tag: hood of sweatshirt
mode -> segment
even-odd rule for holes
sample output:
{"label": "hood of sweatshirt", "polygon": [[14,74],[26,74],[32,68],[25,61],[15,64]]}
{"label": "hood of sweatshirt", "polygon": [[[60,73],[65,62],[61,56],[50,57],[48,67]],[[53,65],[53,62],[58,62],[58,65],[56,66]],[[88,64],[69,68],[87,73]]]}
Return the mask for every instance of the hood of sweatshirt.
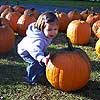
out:
{"label": "hood of sweatshirt", "polygon": [[26,33],[26,37],[24,37],[20,43],[18,45],[18,52],[19,54],[23,59],[26,55],[27,57],[27,52],[36,60],[38,60],[40,62],[43,57],[44,57],[44,53],[47,48],[51,42],[53,40],[48,38],[47,38],[42,31],[41,31],[34,27],[34,24],[36,23],[33,23],[29,25],[27,30]]}
{"label": "hood of sweatshirt", "polygon": [[35,24],[36,22],[32,23],[28,26],[27,32],[26,30],[26,35],[31,38],[39,38],[46,39],[46,40],[51,42],[53,40],[48,38],[47,38],[42,31],[41,31],[36,28],[35,29]]}

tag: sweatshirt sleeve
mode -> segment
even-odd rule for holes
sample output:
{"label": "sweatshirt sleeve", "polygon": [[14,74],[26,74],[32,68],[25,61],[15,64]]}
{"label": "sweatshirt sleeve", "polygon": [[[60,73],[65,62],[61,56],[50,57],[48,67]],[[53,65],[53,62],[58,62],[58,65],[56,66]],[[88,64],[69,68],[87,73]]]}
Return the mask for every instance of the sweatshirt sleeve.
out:
{"label": "sweatshirt sleeve", "polygon": [[35,43],[30,42],[30,44],[31,45],[27,46],[27,50],[34,59],[39,61],[39,63],[44,56],[44,49],[45,45],[43,41],[38,40],[36,41],[35,42]]}

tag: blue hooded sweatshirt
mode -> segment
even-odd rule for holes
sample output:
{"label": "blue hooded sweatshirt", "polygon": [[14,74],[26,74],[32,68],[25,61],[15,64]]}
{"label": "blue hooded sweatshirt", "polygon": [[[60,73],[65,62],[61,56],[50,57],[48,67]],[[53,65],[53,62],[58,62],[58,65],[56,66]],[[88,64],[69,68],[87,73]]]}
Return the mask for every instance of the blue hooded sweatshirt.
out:
{"label": "blue hooded sweatshirt", "polygon": [[36,60],[40,62],[43,57],[44,57],[44,53],[49,45],[51,43],[52,39],[47,38],[42,31],[41,31],[34,27],[35,22],[31,24],[28,26],[27,32],[26,30],[26,35],[18,45],[18,49],[16,50],[18,50],[18,54],[23,58],[29,54]]}

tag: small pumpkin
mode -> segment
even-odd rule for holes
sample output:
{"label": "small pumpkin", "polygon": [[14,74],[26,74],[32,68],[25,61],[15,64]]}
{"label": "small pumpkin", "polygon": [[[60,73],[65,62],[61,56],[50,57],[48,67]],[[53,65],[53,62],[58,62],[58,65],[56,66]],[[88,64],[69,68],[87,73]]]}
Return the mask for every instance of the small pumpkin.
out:
{"label": "small pumpkin", "polygon": [[0,21],[0,54],[8,53],[14,46],[15,44],[15,39],[14,32],[10,26],[9,25],[5,25],[1,23],[1,19]]}
{"label": "small pumpkin", "polygon": [[79,89],[85,86],[90,78],[90,66],[91,66],[89,57],[87,55],[84,51],[78,48],[73,48],[71,44],[71,41],[70,43],[68,38],[68,49],[66,49],[66,48],[56,54],[52,57],[51,58],[51,63],[49,62],[46,68],[46,75],[47,79],[53,87],[58,88],[56,89],[60,89],[64,91],[74,91]]}
{"label": "small pumpkin", "polygon": [[79,45],[87,44],[89,41],[91,34],[91,29],[90,25],[86,22],[81,20],[73,20],[73,21],[69,23],[67,30],[67,37],[69,37],[72,43],[72,44]]}
{"label": "small pumpkin", "polygon": [[98,39],[95,45],[96,54],[98,55],[98,58],[100,58],[100,39]]}

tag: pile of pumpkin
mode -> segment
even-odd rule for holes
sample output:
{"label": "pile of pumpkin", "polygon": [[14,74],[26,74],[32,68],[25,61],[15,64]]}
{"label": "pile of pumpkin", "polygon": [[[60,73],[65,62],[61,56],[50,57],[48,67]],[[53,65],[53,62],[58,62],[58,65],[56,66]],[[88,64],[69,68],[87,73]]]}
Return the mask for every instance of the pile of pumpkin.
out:
{"label": "pile of pumpkin", "polygon": [[0,46],[1,50],[0,48],[0,53],[4,53],[3,54],[8,52],[14,47],[15,41],[15,33],[18,33],[18,35],[23,36],[27,35],[25,33],[27,28],[30,23],[35,22],[39,15],[39,12],[35,10],[37,9],[31,8],[33,9],[26,9],[25,7],[17,5],[13,6],[7,5],[1,5],[0,8]]}
{"label": "pile of pumpkin", "polygon": [[98,53],[98,58],[100,55],[100,39],[99,41],[100,37],[100,12],[95,12],[93,8],[91,7],[90,11],[89,9],[87,9],[81,12],[76,11],[78,10],[73,11],[69,11],[67,14],[64,12],[57,12],[56,10],[56,14],[59,19],[60,26],[59,31],[61,32],[63,32],[61,31],[66,32],[66,36],[69,37],[72,43],[72,44],[77,45],[83,45],[89,43],[90,37],[94,36],[94,37],[98,38],[98,42],[97,40],[95,47],[97,55]]}
{"label": "pile of pumpkin", "polygon": [[[71,11],[67,13],[63,12],[60,12],[56,10],[55,13],[59,20],[59,32],[66,32],[66,37],[69,37],[65,40],[68,42],[68,49],[64,49],[63,52],[61,52],[57,53],[54,57],[51,58],[52,63],[47,65],[46,70],[46,75],[48,80],[54,87],[62,90],[69,91],[76,90],[82,88],[88,81],[90,77],[90,60],[85,52],[78,48],[74,48],[73,49],[72,44],[77,45],[81,45],[86,44],[89,42],[90,38],[92,35],[97,37],[99,39],[97,40],[95,48],[96,48],[96,52],[98,55],[99,57],[100,53],[100,13],[94,12],[93,9],[89,10],[87,9],[81,12],[81,13],[77,11]],[[15,43],[15,33],[17,33],[19,35],[24,37],[26,35],[25,33],[27,28],[29,24],[36,21],[40,14],[35,8],[30,9],[26,9],[25,7],[17,5],[13,6],[5,5],[1,5],[0,8],[0,53],[5,53],[11,50],[13,47]]]}

